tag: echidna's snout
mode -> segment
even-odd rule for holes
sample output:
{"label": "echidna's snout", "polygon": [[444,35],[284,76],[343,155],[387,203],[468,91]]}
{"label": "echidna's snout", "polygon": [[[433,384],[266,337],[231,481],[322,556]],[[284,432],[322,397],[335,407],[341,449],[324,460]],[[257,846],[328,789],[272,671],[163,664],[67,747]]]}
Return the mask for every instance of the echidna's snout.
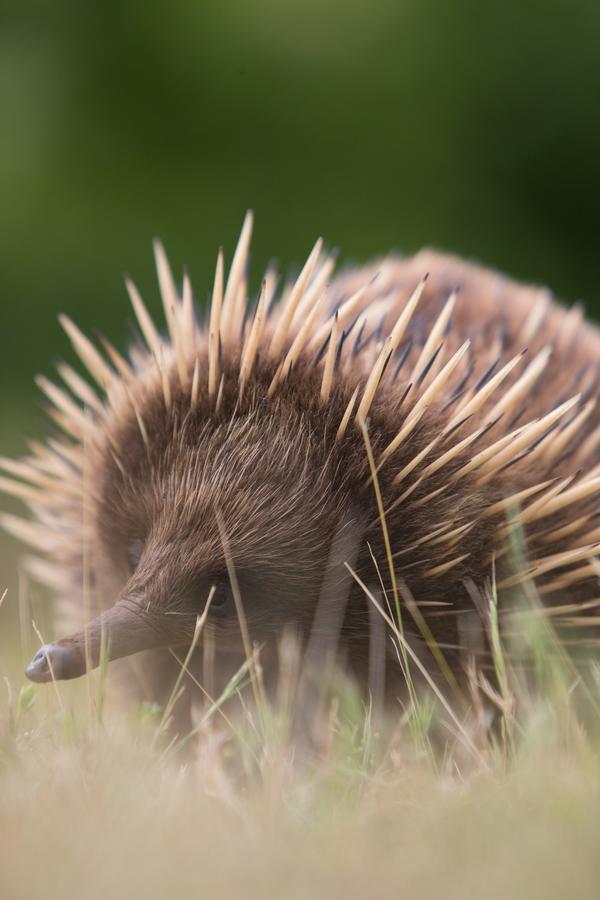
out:
{"label": "echidna's snout", "polygon": [[69,637],[40,647],[26,670],[27,677],[34,682],[44,682],[77,678],[99,665],[103,652],[107,660],[113,660],[145,650],[163,646],[170,642],[166,630],[159,628],[146,609],[139,604],[127,598],[119,601],[113,607],[90,621],[84,630]]}
{"label": "echidna's snout", "polygon": [[51,681],[52,679],[63,680],[77,677],[85,672],[85,659],[80,656],[76,649],[59,642],[54,644],[44,644],[35,655],[26,670],[26,674],[29,679],[39,683]]}

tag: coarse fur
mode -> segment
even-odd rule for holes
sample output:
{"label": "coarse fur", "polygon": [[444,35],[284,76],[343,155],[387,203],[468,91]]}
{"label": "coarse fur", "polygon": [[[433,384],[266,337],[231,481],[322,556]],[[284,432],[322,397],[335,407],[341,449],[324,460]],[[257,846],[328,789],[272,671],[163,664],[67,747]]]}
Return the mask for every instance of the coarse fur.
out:
{"label": "coarse fur", "polygon": [[[132,656],[145,698],[163,700],[177,669],[168,649],[189,645],[198,617],[211,597],[203,656],[238,659],[241,643],[237,583],[250,640],[264,645],[265,659],[284,629],[294,627],[310,650],[332,648],[372,691],[396,691],[402,678],[395,645],[389,640],[358,579],[390,610],[400,597],[405,632],[415,652],[432,672],[439,664],[431,640],[457,675],[473,657],[485,668],[489,645],[486,608],[494,577],[502,616],[510,612],[518,586],[533,583],[553,618],[579,646],[596,641],[584,627],[597,624],[600,529],[596,517],[600,487],[600,412],[597,405],[600,332],[584,320],[579,306],[567,311],[555,303],[547,290],[520,285],[484,268],[427,250],[410,259],[390,257],[332,278],[333,264],[318,241],[296,281],[284,287],[282,300],[275,300],[275,277],[267,272],[253,312],[247,296],[247,266],[252,217],[248,213],[226,283],[220,252],[208,320],[199,319],[187,275],[178,289],[161,246],[156,245],[157,267],[168,330],[166,338],[157,331],[131,281],[127,284],[143,336],[125,358],[105,341],[103,355],[67,319],[63,322],[78,354],[102,391],[98,393],[67,365],[59,368],[68,390],[39,379],[61,433],[21,462],[1,460],[12,479],[0,479],[0,487],[29,504],[34,522],[3,515],[3,525],[44,555],[28,562],[31,572],[59,591],[78,632],[60,643],[64,653],[51,676],[72,677],[99,660],[101,635],[108,634],[111,657]],[[528,559],[516,560],[509,541],[516,527],[525,535]],[[395,577],[386,552],[385,528],[389,534]],[[385,515],[382,523],[375,488],[379,488]],[[377,465],[375,484],[367,452]]]}

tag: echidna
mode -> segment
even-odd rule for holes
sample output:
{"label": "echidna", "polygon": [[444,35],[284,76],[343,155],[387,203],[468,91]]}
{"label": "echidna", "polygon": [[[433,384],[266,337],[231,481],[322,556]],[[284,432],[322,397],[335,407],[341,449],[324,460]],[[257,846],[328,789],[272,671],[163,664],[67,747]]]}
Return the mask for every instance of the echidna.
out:
{"label": "echidna", "polygon": [[[584,321],[580,308],[561,309],[546,290],[522,286],[483,268],[426,250],[409,259],[391,257],[333,278],[334,261],[318,240],[296,280],[284,287],[277,301],[275,273],[268,271],[252,309],[246,276],[253,215],[247,214],[226,282],[222,251],[218,255],[210,309],[205,321],[196,308],[188,276],[177,286],[160,243],[154,247],[168,334],[159,333],[132,281],[126,282],[141,334],[125,358],[105,339],[101,353],[66,316],[60,320],[99,392],[67,364],[58,367],[66,388],[39,377],[38,384],[51,402],[50,414],[61,431],[21,462],[1,461],[15,480],[1,479],[1,489],[26,501],[34,521],[4,515],[3,526],[47,557],[35,563],[35,574],[49,581],[79,620],[79,631],[38,651],[26,672],[36,682],[77,677],[98,663],[103,634],[112,659],[139,653],[151,682],[169,675],[169,648],[190,644],[199,615],[211,596],[207,622],[217,654],[237,650],[242,640],[267,644],[289,625],[310,641],[328,634],[359,676],[380,679],[399,663],[393,644],[378,631],[364,585],[395,618],[394,597],[399,598],[408,642],[432,668],[431,640],[452,671],[460,671],[478,593],[484,597],[494,576],[501,611],[514,586],[530,581],[557,621],[576,625],[580,612],[600,607],[599,574],[600,413],[597,405],[600,332]],[[516,521],[526,540],[526,557],[510,554],[507,540]],[[470,650],[485,654],[485,630]]]}

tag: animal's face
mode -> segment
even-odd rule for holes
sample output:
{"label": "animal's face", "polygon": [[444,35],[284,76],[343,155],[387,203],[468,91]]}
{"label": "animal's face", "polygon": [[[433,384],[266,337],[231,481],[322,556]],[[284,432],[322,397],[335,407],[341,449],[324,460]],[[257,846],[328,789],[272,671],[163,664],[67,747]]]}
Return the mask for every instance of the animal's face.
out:
{"label": "animal's face", "polygon": [[[168,431],[150,456],[138,441],[128,444],[127,468],[109,463],[101,479],[96,517],[95,578],[102,605],[117,604],[91,624],[86,639],[97,657],[104,629],[113,658],[151,647],[183,645],[191,640],[197,620],[211,597],[207,626],[215,630],[218,646],[225,650],[240,643],[239,606],[241,602],[252,638],[263,640],[286,624],[309,627],[329,565],[332,539],[351,522],[342,491],[336,486],[331,461],[322,457],[322,446],[302,419],[283,424],[256,411],[249,416],[199,429],[190,421]],[[84,634],[62,643],[71,655],[56,656],[55,677],[71,677],[85,670]]]}
{"label": "animal's face", "polygon": [[104,564],[125,581],[120,591],[138,598],[152,614],[173,618],[172,630],[181,632],[176,623],[201,614],[212,588],[211,619],[223,630],[233,618],[237,632],[237,616],[230,580],[234,572],[249,619],[269,629],[280,618],[300,612],[300,600],[310,601],[318,590],[328,553],[328,539],[340,513],[326,461],[314,456],[319,452],[315,437],[300,418],[284,428],[271,417],[255,413],[232,423],[225,422],[202,430],[180,426],[175,436],[150,459],[143,455],[129,480],[113,469],[106,478],[98,520],[99,539],[104,549]]}

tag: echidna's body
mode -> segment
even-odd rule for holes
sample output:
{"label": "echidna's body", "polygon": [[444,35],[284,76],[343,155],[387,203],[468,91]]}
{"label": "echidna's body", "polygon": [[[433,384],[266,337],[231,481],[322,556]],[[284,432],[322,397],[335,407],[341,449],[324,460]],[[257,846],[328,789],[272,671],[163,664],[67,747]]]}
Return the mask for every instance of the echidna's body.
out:
{"label": "echidna's body", "polygon": [[[97,662],[101,631],[106,631],[113,658],[145,650],[150,672],[167,657],[165,648],[188,643],[212,586],[216,587],[207,625],[218,654],[240,647],[240,627],[230,583],[233,574],[239,585],[250,639],[267,643],[289,623],[317,645],[328,637],[339,644],[358,673],[381,682],[383,656],[396,660],[392,646],[375,623],[371,605],[346,564],[373,593],[393,605],[393,585],[367,450],[371,446],[401,601],[409,601],[403,628],[430,669],[438,663],[425,646],[432,637],[455,672],[469,654],[486,653],[485,628],[478,627],[477,595],[484,595],[495,567],[501,610],[518,584],[532,579],[540,596],[568,626],[596,605],[600,531],[595,517],[600,489],[600,412],[596,404],[600,333],[582,320],[579,310],[564,311],[542,290],[517,285],[494,273],[427,251],[410,260],[386,259],[367,270],[354,270],[327,283],[333,266],[317,244],[296,282],[273,303],[274,278],[267,276],[254,311],[247,311],[246,271],[251,219],[247,218],[226,284],[220,256],[208,320],[198,325],[187,278],[179,294],[160,246],[156,252],[169,336],[158,334],[132,284],[128,286],[145,342],[134,346],[127,361],[106,343],[101,355],[67,319],[64,323],[78,354],[101,389],[101,397],[67,366],[59,370],[70,392],[39,379],[65,435],[48,442],[23,463],[2,463],[20,482],[3,480],[2,487],[25,498],[34,513],[34,524],[4,516],[4,526],[50,556],[54,565],[35,565],[68,598],[81,628],[93,605],[108,610],[88,627],[88,659]],[[38,653],[28,672],[36,680],[79,675],[85,670],[84,637],[81,632]],[[528,556],[517,560],[507,549],[510,524],[519,510]]]}

